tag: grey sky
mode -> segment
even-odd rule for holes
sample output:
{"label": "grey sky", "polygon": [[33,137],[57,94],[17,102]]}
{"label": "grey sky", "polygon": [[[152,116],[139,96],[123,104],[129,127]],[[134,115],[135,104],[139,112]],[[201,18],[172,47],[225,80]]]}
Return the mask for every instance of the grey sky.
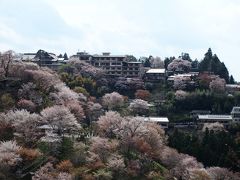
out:
{"label": "grey sky", "polygon": [[100,53],[104,51],[109,51],[115,54],[132,54],[137,57],[150,55],[159,56],[163,59],[168,56],[178,56],[183,52],[188,52],[193,59],[197,58],[202,59],[209,46],[218,55],[220,60],[225,62],[230,71],[239,82],[240,80],[238,53],[240,46],[240,1],[238,0],[133,0],[41,0],[37,1],[29,0],[0,0],[0,51],[12,49],[18,52],[36,52],[39,48],[54,52],[57,54],[66,52],[70,55],[79,51],[85,50],[91,53]]}

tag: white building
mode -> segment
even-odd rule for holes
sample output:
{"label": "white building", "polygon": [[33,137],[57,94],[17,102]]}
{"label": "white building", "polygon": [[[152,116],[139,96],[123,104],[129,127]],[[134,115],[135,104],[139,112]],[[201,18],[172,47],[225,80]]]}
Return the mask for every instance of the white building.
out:
{"label": "white building", "polygon": [[223,124],[226,128],[229,124],[230,123],[231,123],[233,119],[231,115],[213,115],[207,114],[209,115],[198,115],[197,117],[197,121],[199,125],[203,125],[205,123],[214,123],[218,122]]}
{"label": "white building", "polygon": [[238,122],[240,122],[240,107],[233,107],[232,111],[231,112],[232,117],[233,121]]}
{"label": "white building", "polygon": [[166,70],[164,69],[149,69],[146,73],[145,79],[148,81],[153,81],[157,82],[157,81],[159,82],[164,81],[165,83],[166,77]]}
{"label": "white building", "polygon": [[240,85],[238,84],[226,84],[226,91],[230,93],[240,92]]}
{"label": "white building", "polygon": [[169,120],[167,117],[146,117],[145,116],[144,121],[149,122],[154,122],[160,125],[161,125],[161,127],[165,129],[168,128]]}

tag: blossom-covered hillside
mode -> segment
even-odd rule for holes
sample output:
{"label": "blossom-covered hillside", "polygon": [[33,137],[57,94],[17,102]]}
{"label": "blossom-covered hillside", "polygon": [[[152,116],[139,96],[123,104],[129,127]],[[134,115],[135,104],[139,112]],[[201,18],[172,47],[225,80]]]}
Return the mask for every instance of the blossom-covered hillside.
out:
{"label": "blossom-covered hillside", "polygon": [[[234,173],[227,169],[218,167],[205,167],[193,157],[186,154],[179,153],[174,149],[167,146],[168,138],[161,126],[154,123],[146,122],[138,114],[151,112],[151,105],[146,101],[147,92],[137,94],[138,99],[144,96],[144,100],[136,99],[131,102],[125,97],[116,92],[108,92],[101,97],[94,96],[94,92],[88,92],[97,86],[100,80],[92,77],[101,72],[88,65],[89,72],[82,68],[85,64],[71,62],[71,66],[75,67],[73,73],[79,77],[71,80],[80,86],[78,87],[70,83],[71,89],[61,80],[70,77],[65,74],[60,75],[46,68],[41,68],[33,63],[13,62],[8,51],[2,59],[0,70],[1,74],[0,83],[0,161],[0,179],[22,179],[45,180],[96,179],[181,179],[186,180],[207,179],[239,179],[239,174]],[[184,98],[185,94],[179,91],[178,95],[180,99]],[[80,85],[87,87],[82,90]]]}

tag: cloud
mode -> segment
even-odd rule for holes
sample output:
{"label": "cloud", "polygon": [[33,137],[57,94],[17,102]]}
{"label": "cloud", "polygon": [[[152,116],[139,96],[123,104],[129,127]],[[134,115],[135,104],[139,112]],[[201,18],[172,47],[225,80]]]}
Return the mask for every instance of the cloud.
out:
{"label": "cloud", "polygon": [[40,1],[24,0],[0,0],[0,48],[11,48],[20,51],[35,51],[40,48],[59,53],[66,52],[72,54],[79,50],[85,50],[91,53],[100,53],[103,51],[109,51],[115,54],[132,54],[138,57],[151,55],[158,56],[163,58],[167,56],[178,56],[183,52],[188,52],[193,59],[197,58],[202,59],[209,46],[227,66],[234,75],[236,79],[240,80],[236,63],[240,65],[235,59],[239,56],[237,53],[240,46],[240,38],[238,34],[240,30],[240,25],[238,21],[240,18],[240,1],[236,0],[171,0],[167,1],[159,0],[133,0],[129,1],[125,0],[67,0],[44,0]]}
{"label": "cloud", "polygon": [[77,40],[82,38],[82,34],[79,29],[75,29],[70,26],[68,26],[58,13],[55,8],[42,1],[38,1],[24,0],[20,1],[16,0],[2,0],[0,3],[0,39],[1,47],[6,48],[10,48],[15,50],[24,52],[29,51],[36,51],[41,48],[45,49],[59,52],[67,50],[67,46],[68,47],[72,45],[77,45]]}

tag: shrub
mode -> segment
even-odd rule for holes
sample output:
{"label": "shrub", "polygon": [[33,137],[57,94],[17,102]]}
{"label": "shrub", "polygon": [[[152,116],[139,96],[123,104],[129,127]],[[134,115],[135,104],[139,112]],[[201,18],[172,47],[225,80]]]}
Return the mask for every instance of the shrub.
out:
{"label": "shrub", "polygon": [[65,161],[62,161],[58,164],[56,166],[57,170],[59,171],[66,172],[70,172],[72,170],[73,166],[73,164],[68,160],[63,160]]}
{"label": "shrub", "polygon": [[12,108],[14,106],[15,102],[15,101],[12,96],[11,94],[7,93],[2,95],[0,100],[2,108],[7,109]]}
{"label": "shrub", "polygon": [[18,153],[19,153],[22,158],[27,161],[31,161],[34,160],[40,156],[41,154],[38,150],[34,149],[25,148],[21,148]]}

